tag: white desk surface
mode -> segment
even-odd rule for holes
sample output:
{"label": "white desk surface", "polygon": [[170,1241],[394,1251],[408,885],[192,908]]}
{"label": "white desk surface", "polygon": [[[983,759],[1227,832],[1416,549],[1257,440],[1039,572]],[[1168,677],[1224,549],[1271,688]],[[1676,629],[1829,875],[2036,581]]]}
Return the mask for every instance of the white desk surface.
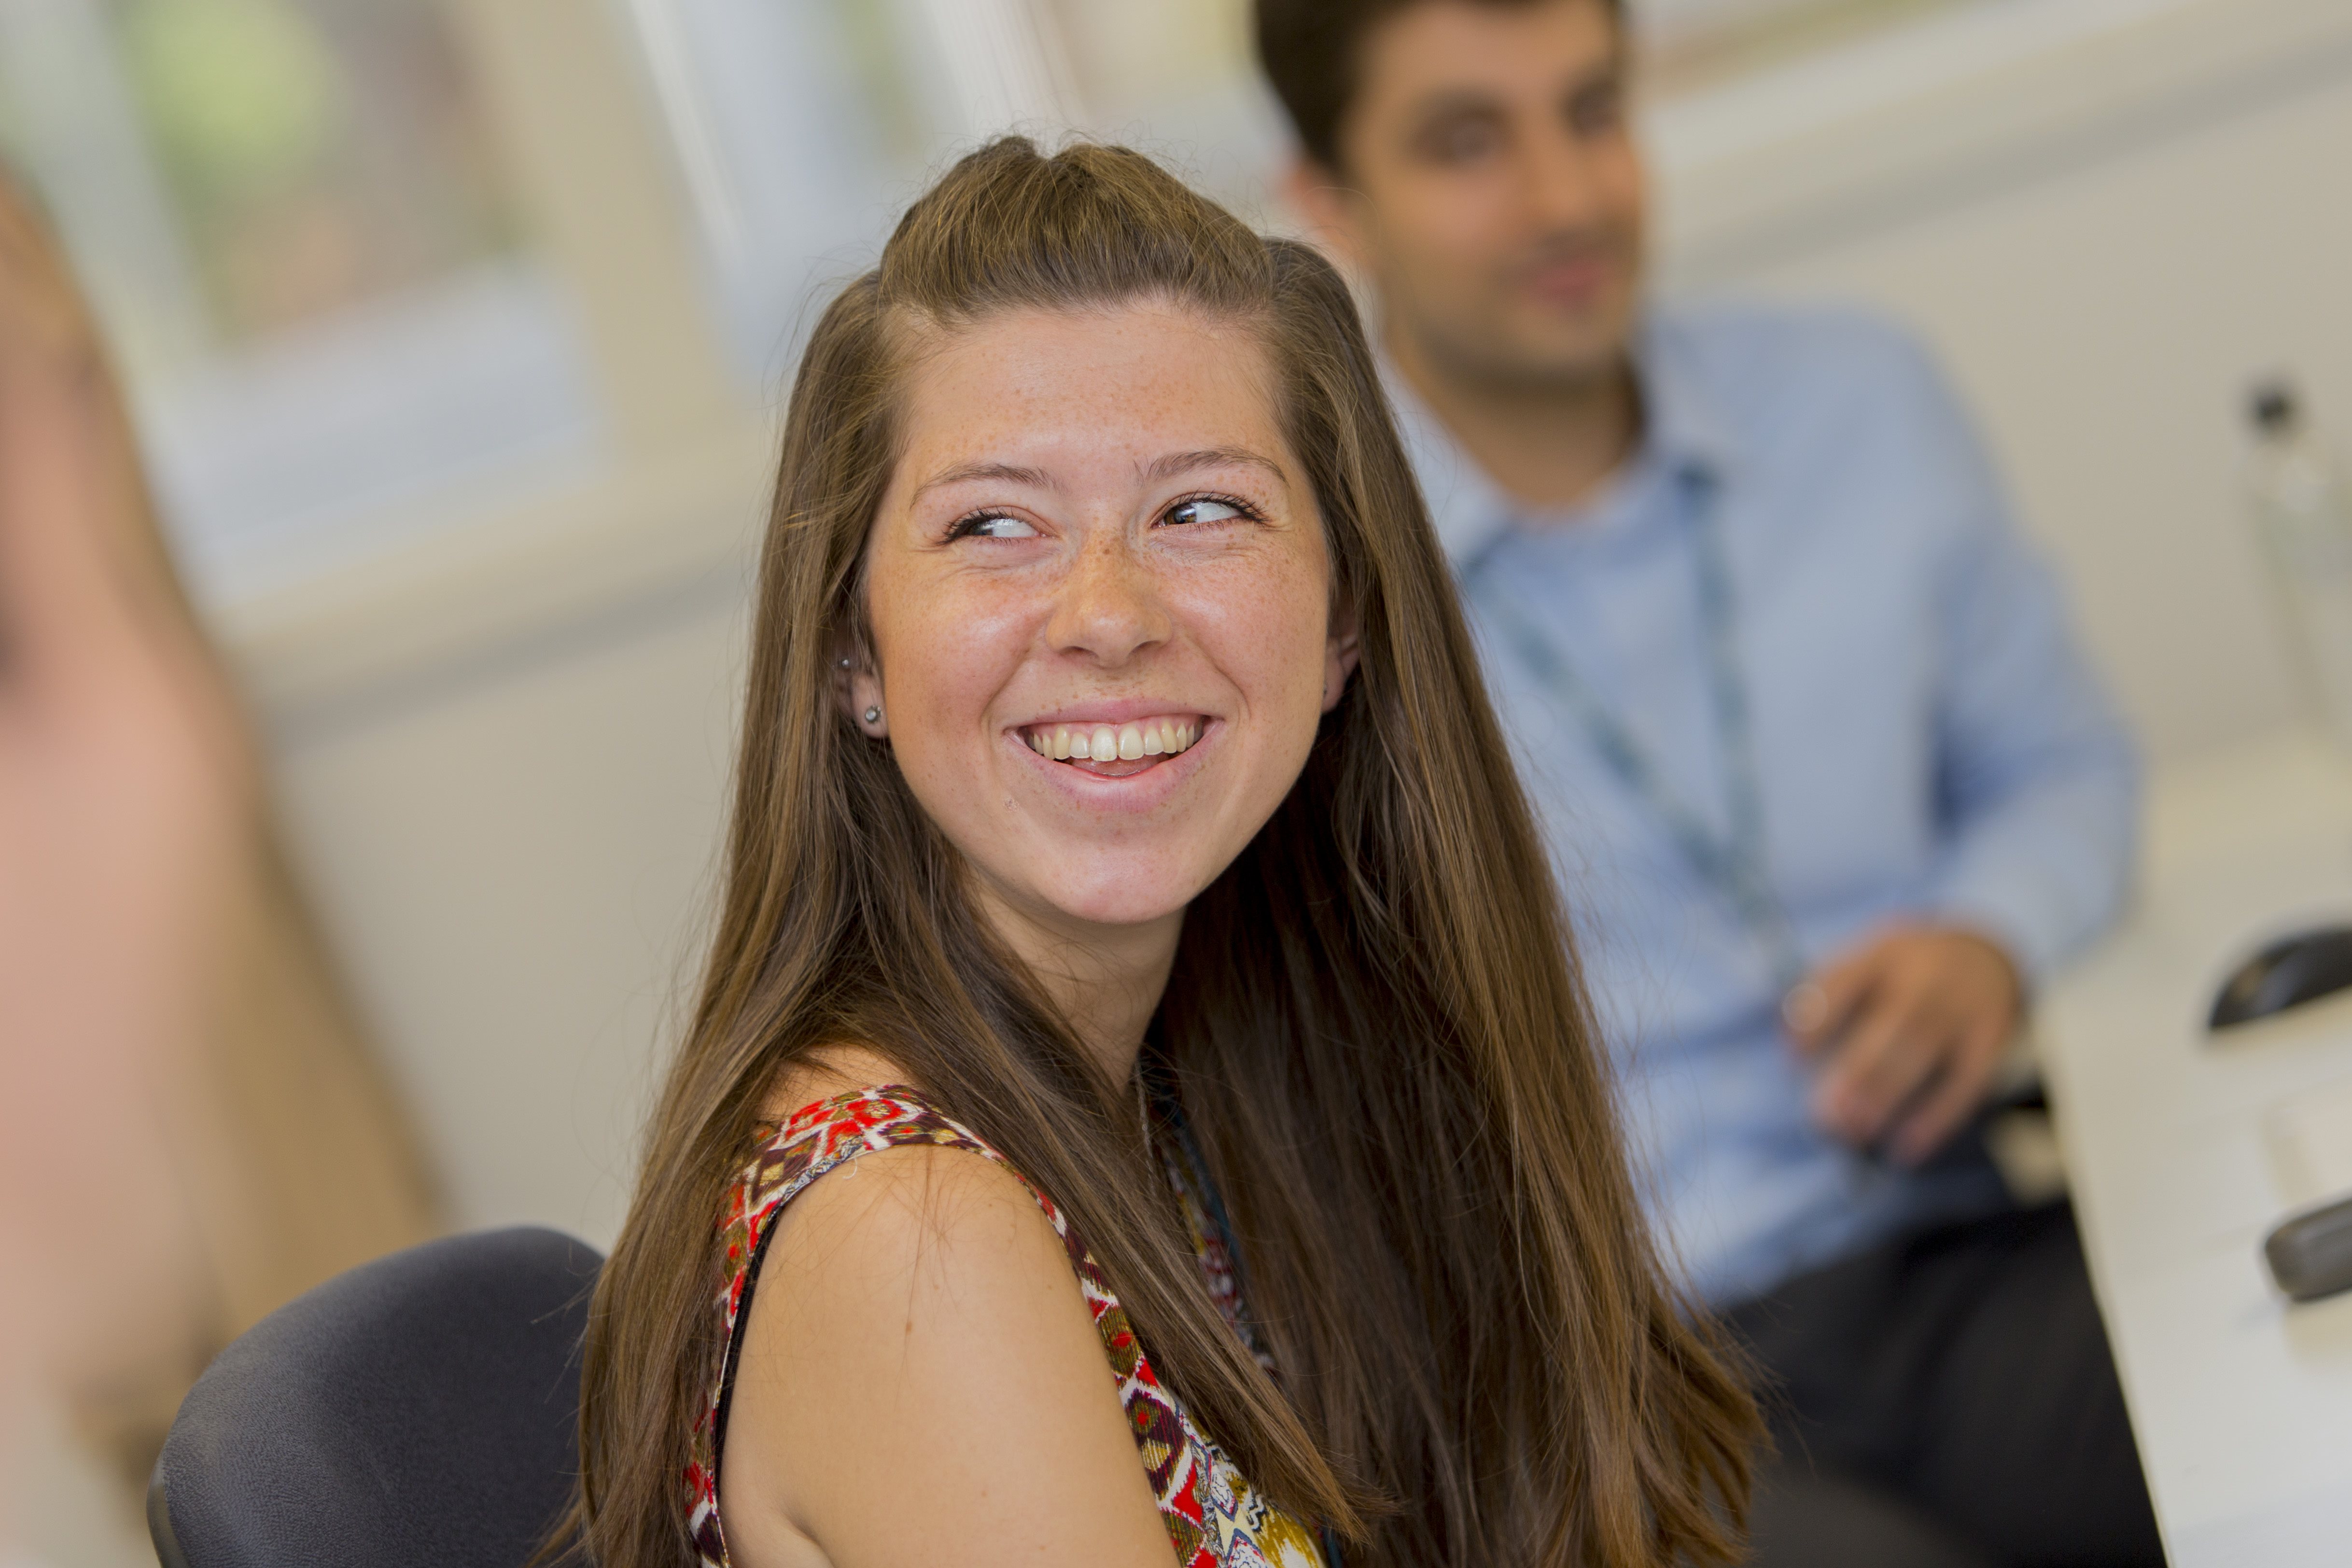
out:
{"label": "white desk surface", "polygon": [[2284,1213],[2310,1199],[2263,1131],[2278,1109],[2352,1086],[2352,993],[2214,1038],[2203,1024],[2220,981],[2261,941],[2320,918],[2352,919],[2352,762],[2315,737],[2287,734],[2157,773],[2150,790],[2148,846],[2136,909],[2121,928],[2042,998],[2035,1028],[2097,1292],[2174,1567],[2352,1565],[2352,1293],[2298,1307],[2275,1292],[2258,1257],[2262,1237]]}

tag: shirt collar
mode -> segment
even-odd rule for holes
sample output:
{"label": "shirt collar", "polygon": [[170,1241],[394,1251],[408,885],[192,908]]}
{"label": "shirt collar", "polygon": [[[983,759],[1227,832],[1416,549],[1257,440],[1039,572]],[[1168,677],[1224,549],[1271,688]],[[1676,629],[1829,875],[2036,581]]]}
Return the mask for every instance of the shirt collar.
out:
{"label": "shirt collar", "polygon": [[[1653,468],[1706,481],[1718,481],[1738,463],[1738,444],[1692,362],[1691,346],[1672,319],[1653,318],[1646,321],[1634,344],[1634,365],[1643,395],[1645,426],[1643,444],[1623,472]],[[1456,570],[1468,566],[1509,531],[1528,520],[1529,510],[1495,485],[1402,376],[1383,359],[1382,371],[1407,454],[1422,486],[1442,546]],[[1612,486],[1588,511],[1603,509],[1618,487]]]}

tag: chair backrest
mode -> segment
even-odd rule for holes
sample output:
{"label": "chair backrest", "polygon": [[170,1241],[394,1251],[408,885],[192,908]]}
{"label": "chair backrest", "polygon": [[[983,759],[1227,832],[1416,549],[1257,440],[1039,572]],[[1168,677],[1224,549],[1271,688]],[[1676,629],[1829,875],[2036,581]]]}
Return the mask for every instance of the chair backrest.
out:
{"label": "chair backrest", "polygon": [[583,1244],[549,1229],[518,1228],[441,1239],[368,1263],[318,1287],[258,1323],[218,1355],[183,1404],[163,1449],[148,1497],[151,1531],[166,1568],[521,1568],[566,1503],[575,1477],[580,1347],[600,1256]]}

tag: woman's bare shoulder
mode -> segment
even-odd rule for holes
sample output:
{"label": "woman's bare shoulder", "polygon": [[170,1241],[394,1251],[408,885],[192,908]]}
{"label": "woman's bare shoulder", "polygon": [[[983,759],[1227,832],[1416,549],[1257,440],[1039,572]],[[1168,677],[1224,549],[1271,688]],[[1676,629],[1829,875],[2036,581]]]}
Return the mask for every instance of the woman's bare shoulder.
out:
{"label": "woman's bare shoulder", "polygon": [[1164,1568],[1169,1549],[1097,1330],[1061,1241],[1032,1195],[1005,1167],[964,1149],[914,1145],[861,1154],[810,1186],[781,1216],[752,1301],[730,1403],[721,1479],[722,1514],[735,1560],[749,1568],[799,1563],[950,1560],[976,1564],[1076,1561]]}
{"label": "woman's bare shoulder", "polygon": [[777,1077],[762,1103],[762,1119],[779,1125],[803,1108],[843,1093],[890,1084],[909,1084],[911,1079],[881,1053],[868,1047],[849,1042],[820,1047],[789,1064]]}

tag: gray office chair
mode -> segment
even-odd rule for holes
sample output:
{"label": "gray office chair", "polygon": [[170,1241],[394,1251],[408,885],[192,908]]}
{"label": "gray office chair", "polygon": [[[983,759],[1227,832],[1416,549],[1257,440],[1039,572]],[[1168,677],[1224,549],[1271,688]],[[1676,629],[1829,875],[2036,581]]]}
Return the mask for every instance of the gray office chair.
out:
{"label": "gray office chair", "polygon": [[549,1229],[518,1228],[446,1238],[384,1258],[338,1277],[276,1311],[222,1352],[181,1405],[148,1490],[149,1526],[163,1568],[522,1568],[566,1503],[575,1477],[580,1347],[600,1257],[585,1245]]}

